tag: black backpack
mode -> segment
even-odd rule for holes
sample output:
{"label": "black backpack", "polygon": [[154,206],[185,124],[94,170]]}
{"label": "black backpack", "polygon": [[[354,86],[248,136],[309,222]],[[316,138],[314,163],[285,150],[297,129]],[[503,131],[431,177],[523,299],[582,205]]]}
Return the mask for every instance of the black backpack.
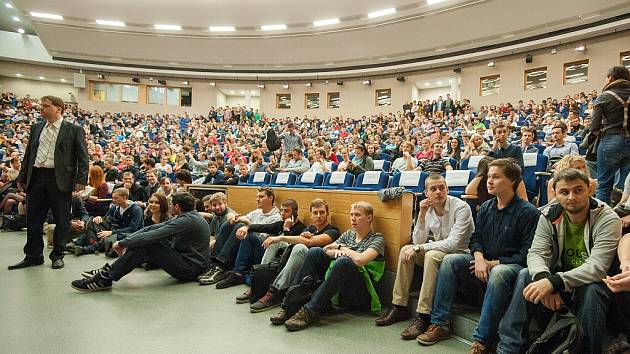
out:
{"label": "black backpack", "polygon": [[281,141],[275,131],[273,127],[269,128],[266,134],[266,140],[265,140],[268,150],[273,152],[281,148]]}
{"label": "black backpack", "polygon": [[26,220],[26,216],[22,216],[15,214],[2,214],[2,229],[6,231],[21,231],[22,229],[27,227]]}
{"label": "black backpack", "polygon": [[555,312],[544,331],[536,341],[528,349],[527,354],[557,354],[564,353],[575,354],[579,353],[584,333],[582,327],[576,317],[567,307]]}
{"label": "black backpack", "polygon": [[254,303],[264,296],[269,289],[270,285],[274,282],[277,276],[287,263],[294,245],[289,245],[288,247],[282,250],[279,261],[274,261],[267,264],[258,264],[253,266],[253,274],[251,280],[250,303]]}

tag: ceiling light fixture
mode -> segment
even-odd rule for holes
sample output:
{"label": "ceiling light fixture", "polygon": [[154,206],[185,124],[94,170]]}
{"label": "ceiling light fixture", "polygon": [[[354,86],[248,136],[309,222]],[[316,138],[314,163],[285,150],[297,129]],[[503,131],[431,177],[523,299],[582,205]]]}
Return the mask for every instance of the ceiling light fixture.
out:
{"label": "ceiling light fixture", "polygon": [[20,18],[16,16],[13,16],[12,18],[14,22],[21,22]]}
{"label": "ceiling light fixture", "polygon": [[581,43],[580,43],[576,45],[575,50],[575,51],[580,52],[585,52],[587,49],[585,44]]}
{"label": "ceiling light fixture", "polygon": [[489,67],[494,67],[496,66],[496,62],[495,60],[491,60],[487,65]]}
{"label": "ceiling light fixture", "polygon": [[41,80],[45,80],[46,78],[42,76],[39,76],[38,79]]}
{"label": "ceiling light fixture", "polygon": [[155,79],[153,77],[149,77],[149,81],[153,81]]}
{"label": "ceiling light fixture", "polygon": [[273,25],[264,25],[260,27],[263,31],[282,30],[288,29],[287,28],[286,24],[275,24]]}
{"label": "ceiling light fixture", "polygon": [[339,18],[331,18],[333,19],[328,19],[316,21],[313,22],[313,25],[316,27],[330,25],[337,24],[340,22]]}
{"label": "ceiling light fixture", "polygon": [[9,3],[5,3],[5,6],[8,8],[12,9],[14,7]]}
{"label": "ceiling light fixture", "polygon": [[64,78],[61,78],[60,80],[61,82],[65,82],[68,81]]}
{"label": "ceiling light fixture", "polygon": [[214,32],[231,32],[236,30],[234,26],[210,26],[209,29],[209,31]]}
{"label": "ceiling light fixture", "polygon": [[430,83],[428,82],[427,81],[424,85],[428,87],[429,85],[430,87]]}
{"label": "ceiling light fixture", "polygon": [[245,94],[245,91],[242,91],[240,92],[242,96],[243,95]]}
{"label": "ceiling light fixture", "polygon": [[230,94],[234,94],[235,93],[232,89],[230,92],[229,90]]}
{"label": "ceiling light fixture", "polygon": [[184,85],[189,85],[189,82],[190,81],[186,80],[181,83]]}
{"label": "ceiling light fixture", "polygon": [[19,73],[16,73],[16,77],[22,77],[23,75]]}
{"label": "ceiling light fixture", "polygon": [[309,82],[305,84],[307,88],[308,87],[312,87],[312,83],[310,82]]}
{"label": "ceiling light fixture", "polygon": [[182,27],[179,25],[160,24],[155,24],[154,27],[155,29],[160,30],[182,30]]}
{"label": "ceiling light fixture", "polygon": [[259,84],[256,86],[261,89],[264,89],[265,88],[265,84],[263,83]]}
{"label": "ceiling light fixture", "polygon": [[99,79],[105,79],[105,76],[102,74],[98,74],[97,77]]}
{"label": "ceiling light fixture", "polygon": [[63,20],[63,17],[60,15],[44,13],[36,12],[30,12],[30,15],[33,17],[48,19],[57,20]]}
{"label": "ceiling light fixture", "polygon": [[126,25],[125,23],[121,21],[109,20],[103,20],[97,19],[96,22],[97,24],[102,25],[108,26],[125,27]]}
{"label": "ceiling light fixture", "polygon": [[372,81],[371,83],[371,80],[363,80],[363,85],[371,85]]}
{"label": "ceiling light fixture", "polygon": [[257,92],[252,90],[250,93],[252,94],[250,95],[255,95],[256,93]]}
{"label": "ceiling light fixture", "polygon": [[212,86],[216,86],[216,83],[214,82],[209,82],[209,85]]}
{"label": "ceiling light fixture", "polygon": [[281,86],[285,89],[288,89],[289,88],[289,84],[287,83],[286,83]]}
{"label": "ceiling light fixture", "polygon": [[373,12],[368,13],[368,18],[374,18],[388,15],[396,13],[396,9],[394,8],[387,8],[389,9],[385,9]]}
{"label": "ceiling light fixture", "polygon": [[446,0],[427,0],[427,5],[433,5],[444,1]]}
{"label": "ceiling light fixture", "polygon": [[442,85],[442,81],[437,81],[437,85]]}
{"label": "ceiling light fixture", "polygon": [[25,30],[21,28],[18,28],[17,31],[18,33],[23,34],[25,33]]}

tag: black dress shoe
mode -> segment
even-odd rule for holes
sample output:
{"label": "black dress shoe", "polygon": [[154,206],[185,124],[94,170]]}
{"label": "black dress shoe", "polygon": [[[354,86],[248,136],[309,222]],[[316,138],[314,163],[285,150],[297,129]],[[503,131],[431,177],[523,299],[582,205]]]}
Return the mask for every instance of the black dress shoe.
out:
{"label": "black dress shoe", "polygon": [[44,259],[42,255],[41,257],[36,257],[34,258],[30,257],[26,257],[20,262],[14,265],[8,266],[8,270],[22,269],[23,268],[40,265],[44,263]]}
{"label": "black dress shoe", "polygon": [[64,267],[64,263],[63,259],[55,259],[57,260],[53,260],[52,265],[52,269],[60,269]]}
{"label": "black dress shoe", "polygon": [[405,307],[394,305],[387,313],[375,320],[376,326],[388,326],[401,321],[407,320],[410,316],[409,310]]}

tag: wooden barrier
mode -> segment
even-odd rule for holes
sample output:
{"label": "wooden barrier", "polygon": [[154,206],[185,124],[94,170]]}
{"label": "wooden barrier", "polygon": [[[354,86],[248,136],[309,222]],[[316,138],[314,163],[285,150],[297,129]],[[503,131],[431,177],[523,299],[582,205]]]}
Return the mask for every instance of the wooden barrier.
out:
{"label": "wooden barrier", "polygon": [[[372,225],[372,229],[384,235],[386,245],[385,256],[387,269],[396,271],[399,252],[400,248],[410,242],[412,226],[412,214],[414,199],[413,193],[404,193],[402,198],[382,203],[375,192],[282,188],[273,188],[275,195],[275,205],[279,206],[282,201],[291,198],[298,202],[300,219],[307,225],[311,224],[309,208],[310,202],[316,198],[322,198],[328,202],[330,214],[330,222],[343,232],[351,228],[350,219],[350,207],[352,203],[362,200],[371,203],[374,208],[374,219]],[[187,189],[198,198],[219,191],[225,192],[228,200],[228,206],[237,212],[245,214],[256,208],[255,198],[258,187],[238,186],[192,185],[186,185]]]}

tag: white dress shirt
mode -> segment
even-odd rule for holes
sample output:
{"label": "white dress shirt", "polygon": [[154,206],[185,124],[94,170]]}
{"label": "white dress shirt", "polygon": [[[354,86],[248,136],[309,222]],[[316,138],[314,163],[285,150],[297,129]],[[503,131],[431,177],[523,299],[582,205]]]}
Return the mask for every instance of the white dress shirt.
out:
{"label": "white dress shirt", "polygon": [[42,164],[35,166],[36,167],[51,168],[55,167],[54,161],[55,149],[57,138],[63,121],[63,117],[51,124],[47,122],[44,127],[39,137],[39,144],[35,162],[39,160],[39,155],[45,153],[41,150],[43,150],[42,142],[47,131],[47,130],[51,130],[52,136],[52,142],[51,151],[47,154],[46,158]]}
{"label": "white dress shirt", "polygon": [[[441,218],[436,214],[434,208],[430,207],[425,216],[424,223],[420,223],[420,217],[417,221],[413,231],[412,240],[414,244],[422,244],[425,252],[435,249],[447,253],[452,253],[458,251],[468,251],[469,241],[475,227],[470,207],[467,203],[455,197],[447,196],[447,200],[445,204],[444,214]],[[429,233],[433,234],[434,240],[429,240]]]}

